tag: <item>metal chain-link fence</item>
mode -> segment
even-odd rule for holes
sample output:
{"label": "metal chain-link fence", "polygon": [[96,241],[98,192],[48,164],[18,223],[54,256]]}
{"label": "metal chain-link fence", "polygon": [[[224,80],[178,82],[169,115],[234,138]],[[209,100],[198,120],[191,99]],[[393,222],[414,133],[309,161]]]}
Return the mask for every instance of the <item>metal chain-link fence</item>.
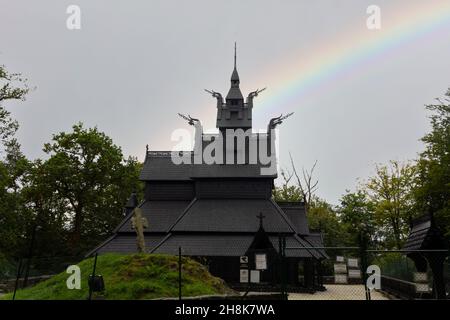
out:
{"label": "metal chain-link fence", "polygon": [[[324,259],[319,262],[324,290],[317,291],[312,294],[294,293],[289,294],[289,299],[310,300],[374,300],[397,299],[448,299],[450,290],[450,275],[449,250],[391,250],[369,249],[357,247],[320,247],[300,248],[294,247],[287,250],[323,250],[328,254],[328,259]],[[301,276],[299,280],[299,286],[306,286]]]}
{"label": "metal chain-link fence", "polygon": [[[297,247],[286,245],[286,240],[281,237],[275,243],[273,250],[255,249],[240,257],[193,257],[183,253],[183,247],[179,247],[178,264],[178,299],[192,298],[184,288],[187,269],[182,266],[189,257],[205,265],[212,275],[223,278],[227,284],[236,293],[235,298],[250,299],[328,300],[374,300],[397,299],[448,299],[450,290],[450,269],[449,252],[444,250],[384,250],[355,247]],[[0,270],[0,295],[9,292],[36,284],[66,270],[68,266],[77,264],[83,257],[37,257],[11,262],[8,267]]]}
{"label": "metal chain-link fence", "polygon": [[40,257],[24,258],[17,260],[8,262],[8,267],[0,270],[0,296],[11,292],[11,296],[14,300],[16,298],[15,291],[33,286],[40,282],[50,279],[53,276],[67,270],[68,266],[78,264],[84,257],[76,256],[60,256],[58,257]]}

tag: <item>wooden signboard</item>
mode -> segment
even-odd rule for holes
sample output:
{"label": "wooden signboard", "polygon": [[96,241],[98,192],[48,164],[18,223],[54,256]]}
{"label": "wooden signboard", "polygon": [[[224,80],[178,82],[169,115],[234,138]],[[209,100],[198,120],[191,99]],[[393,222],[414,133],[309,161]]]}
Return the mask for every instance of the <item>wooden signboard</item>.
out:
{"label": "wooden signboard", "polygon": [[255,254],[255,261],[256,269],[259,270],[266,270],[267,268],[267,255],[265,254]]}
{"label": "wooden signboard", "polygon": [[248,269],[240,269],[240,282],[243,283],[248,283],[248,279],[249,273]]}
{"label": "wooden signboard", "polygon": [[348,267],[351,268],[358,268],[358,259],[354,258],[348,258],[347,263]]}
{"label": "wooden signboard", "polygon": [[346,274],[347,272],[347,268],[346,264],[342,263],[335,263],[334,266],[334,272],[337,274]]}
{"label": "wooden signboard", "polygon": [[428,283],[416,283],[416,292],[421,293],[426,293],[430,291],[430,287],[429,287]]}
{"label": "wooden signboard", "polygon": [[348,272],[348,277],[354,279],[360,279],[361,277],[361,273],[359,269],[349,269]]}
{"label": "wooden signboard", "polygon": [[260,281],[260,270],[251,270],[250,273],[250,282],[255,283],[259,283]]}
{"label": "wooden signboard", "polygon": [[348,283],[347,276],[346,274],[335,274],[335,283],[338,284],[344,284]]}
{"label": "wooden signboard", "polygon": [[428,279],[427,274],[426,272],[414,272],[413,277],[414,280],[412,281],[419,283],[428,283]]}
{"label": "wooden signboard", "polygon": [[243,264],[248,264],[248,256],[240,256],[240,263]]}

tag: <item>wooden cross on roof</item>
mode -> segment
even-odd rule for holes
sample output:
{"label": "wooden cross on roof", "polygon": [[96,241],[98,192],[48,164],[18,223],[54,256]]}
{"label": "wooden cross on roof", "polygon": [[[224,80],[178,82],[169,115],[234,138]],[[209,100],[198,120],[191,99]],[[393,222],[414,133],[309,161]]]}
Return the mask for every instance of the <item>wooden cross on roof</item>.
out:
{"label": "wooden cross on roof", "polygon": [[259,220],[260,224],[260,228],[263,228],[263,220],[265,217],[262,213],[261,211],[260,214],[256,216]]}

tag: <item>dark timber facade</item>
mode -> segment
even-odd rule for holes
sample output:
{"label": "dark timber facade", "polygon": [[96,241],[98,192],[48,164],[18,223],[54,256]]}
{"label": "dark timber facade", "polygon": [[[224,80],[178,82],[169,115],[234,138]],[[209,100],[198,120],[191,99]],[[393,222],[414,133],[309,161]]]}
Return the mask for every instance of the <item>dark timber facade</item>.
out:
{"label": "dark timber facade", "polygon": [[[116,229],[113,236],[92,251],[100,253],[111,252],[130,253],[136,251],[136,235],[130,220],[134,207],[139,206],[148,221],[148,227],[145,231],[146,248],[151,253],[177,254],[180,246],[183,255],[201,258],[208,266],[210,272],[231,284],[240,284],[240,256],[248,256],[250,268],[254,267],[254,253],[263,252],[267,254],[267,270],[260,272],[260,282],[268,285],[277,283],[279,275],[276,262],[279,248],[279,236],[286,237],[286,247],[295,247],[304,249],[286,250],[288,284],[293,287],[314,290],[321,285],[320,276],[320,261],[327,258],[323,250],[310,248],[323,246],[321,235],[309,231],[304,203],[298,202],[289,202],[277,203],[272,199],[272,191],[277,172],[261,175],[261,168],[265,166],[259,161],[251,163],[247,147],[242,161],[238,162],[240,150],[226,148],[226,136],[223,143],[224,157],[229,153],[237,164],[220,164],[192,163],[174,164],[169,151],[147,151],[140,179],[145,182],[145,199],[139,204],[134,194],[126,206],[127,216]],[[217,100],[217,127],[220,133],[225,133],[226,129],[238,129],[247,130],[252,128],[253,99],[260,91],[251,92],[245,101],[239,86],[240,80],[235,64],[231,79],[231,87],[224,101],[220,93],[210,92]],[[192,160],[197,152],[203,152],[210,142],[218,138],[218,134],[204,134],[198,119],[194,119],[196,124],[196,130],[203,138],[197,151],[184,152],[184,156]],[[270,132],[266,133],[252,133],[244,139],[248,148],[250,139],[260,140],[263,135],[270,136]],[[276,152],[269,141],[266,152]],[[268,130],[275,126],[271,120]]]}

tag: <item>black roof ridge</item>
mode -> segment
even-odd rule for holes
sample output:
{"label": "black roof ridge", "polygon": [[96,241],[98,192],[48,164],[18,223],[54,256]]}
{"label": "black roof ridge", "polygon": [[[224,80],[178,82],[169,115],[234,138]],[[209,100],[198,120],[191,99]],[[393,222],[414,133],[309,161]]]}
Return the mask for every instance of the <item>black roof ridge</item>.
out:
{"label": "black roof ridge", "polygon": [[183,211],[180,215],[175,221],[168,229],[167,232],[170,233],[172,232],[172,230],[178,223],[186,214],[193,205],[198,199],[199,198],[195,197],[193,199]]}
{"label": "black roof ridge", "polygon": [[[305,246],[302,242],[301,244],[301,240],[305,241],[306,243],[310,245],[310,247],[314,247],[311,243],[302,237],[301,237],[297,234],[295,234],[294,237],[313,257],[317,258],[315,254],[313,254],[316,253],[317,255],[317,249],[310,249],[306,247]],[[311,252],[310,250],[314,250],[314,253]],[[320,252],[319,254],[321,255]]]}
{"label": "black roof ridge", "polygon": [[285,213],[278,205],[273,199],[274,198],[270,198],[268,199],[267,199],[275,208],[277,212],[278,212],[288,225],[291,229],[293,233],[297,234],[297,230],[296,229],[293,225],[289,218],[290,217],[287,217]]}
{"label": "black roof ridge", "polygon": [[[311,247],[316,247],[306,238],[310,235],[304,235],[304,236],[297,234],[296,237],[301,238],[299,239],[303,240],[308,243]],[[327,257],[322,253],[320,249],[317,249],[315,248],[311,250],[313,250],[326,259]],[[318,234],[321,236],[321,233]],[[323,240],[322,238],[321,240]]]}
{"label": "black roof ridge", "polygon": [[411,222],[412,226],[415,226],[422,223],[430,221],[430,222],[434,222],[431,220],[433,220],[432,216],[428,213],[426,213],[412,219]]}
{"label": "black roof ridge", "polygon": [[[185,231],[175,230],[170,232],[173,236],[182,235],[200,235],[198,234],[208,235],[215,236],[213,235],[222,236],[233,235],[248,236],[252,236],[258,231],[240,231],[236,232],[230,231],[209,231],[211,230],[205,231]],[[264,232],[270,236],[281,236],[280,235],[291,236],[295,234],[291,232],[286,232],[270,231],[268,232],[266,231]],[[147,232],[150,233],[156,233],[154,232]]]}
{"label": "black roof ridge", "polygon": [[[189,211],[192,206],[197,202],[204,201],[215,201],[220,200],[227,201],[231,200],[236,201],[252,201],[250,200],[258,201],[262,201],[271,203],[275,210],[280,216],[290,230],[290,232],[282,232],[288,234],[296,234],[297,230],[293,226],[289,218],[285,214],[283,210],[276,205],[272,198],[256,198],[252,199],[234,198],[199,198],[195,197],[189,205],[185,209],[182,213],[168,230],[167,232],[179,232],[179,230],[173,230],[176,226],[186,215]],[[203,231],[192,231],[195,232],[205,232]],[[280,232],[276,232],[276,234],[280,234]]]}
{"label": "black roof ridge", "polygon": [[96,252],[110,242],[115,238],[117,237],[117,233],[114,233],[114,234],[102,242],[93,249],[88,252],[84,257],[87,258],[93,254],[95,252]]}
{"label": "black roof ridge", "polygon": [[163,238],[154,248],[149,251],[149,253],[154,253],[154,251],[158,249],[166,240],[167,242],[167,239],[171,237],[172,234],[170,232],[164,237]]}
{"label": "black roof ridge", "polygon": [[[187,202],[189,203],[193,200],[189,199],[155,199],[151,198],[153,199],[145,199],[143,204],[147,203],[148,202]],[[165,180],[168,182],[173,182],[173,180]]]}
{"label": "black roof ridge", "polygon": [[282,205],[288,207],[305,206],[305,203],[306,202],[298,200],[300,201],[274,201],[280,206]]}
{"label": "black roof ridge", "polygon": [[[180,205],[181,210],[179,211],[183,212],[185,207],[190,204],[191,200],[182,199],[159,200],[145,199],[137,206],[142,208],[145,204],[149,204],[147,210],[149,210],[152,215],[156,206],[158,209],[158,205],[164,204],[165,207],[168,204]],[[131,231],[124,231],[120,229],[126,224],[126,222],[131,218],[132,212],[124,218],[116,228],[114,232],[122,234],[126,233]],[[144,229],[144,234],[159,233],[166,235],[168,231],[165,228],[164,231],[151,231],[147,229]]]}
{"label": "black roof ridge", "polygon": [[[233,197],[227,197],[214,196],[210,197],[206,197],[196,198],[199,200],[233,200],[252,201],[267,201],[271,199],[269,198],[262,197],[258,198],[251,198]],[[229,178],[232,179],[237,179],[235,178]]]}
{"label": "black roof ridge", "polygon": [[[164,231],[148,231],[145,229],[143,230],[144,234],[150,236],[154,236],[158,235],[160,236],[164,236],[168,233]],[[132,236],[136,237],[136,232],[134,231],[121,231],[117,233],[117,234],[121,236]]]}
{"label": "black roof ridge", "polygon": [[[182,233],[177,235],[177,232],[170,232],[152,249],[148,253],[153,253],[166,243],[169,239],[173,238],[186,236],[199,237],[204,237],[204,234],[211,236],[217,236],[219,235],[209,232],[194,232],[186,234]],[[324,257],[324,255],[317,251],[319,250],[314,250],[314,253],[311,252],[309,248],[308,250],[304,245],[299,239],[297,235],[291,233],[289,234],[285,234],[286,238],[291,238],[295,241],[299,243],[299,245],[305,248],[305,249],[312,258],[319,259],[320,257]],[[232,237],[237,236],[242,236],[252,238],[252,241],[247,249],[248,250],[252,245],[258,232],[248,233],[243,234],[229,233],[228,231],[227,235]],[[279,237],[279,233],[265,233],[268,238],[273,248],[277,251],[277,247],[274,244],[271,239]]]}
{"label": "black roof ridge", "polygon": [[192,154],[193,152],[194,151],[184,150],[174,150],[170,151],[164,150],[150,150],[148,151],[147,152],[147,156],[156,157],[172,157],[170,156],[174,153],[187,153]]}

